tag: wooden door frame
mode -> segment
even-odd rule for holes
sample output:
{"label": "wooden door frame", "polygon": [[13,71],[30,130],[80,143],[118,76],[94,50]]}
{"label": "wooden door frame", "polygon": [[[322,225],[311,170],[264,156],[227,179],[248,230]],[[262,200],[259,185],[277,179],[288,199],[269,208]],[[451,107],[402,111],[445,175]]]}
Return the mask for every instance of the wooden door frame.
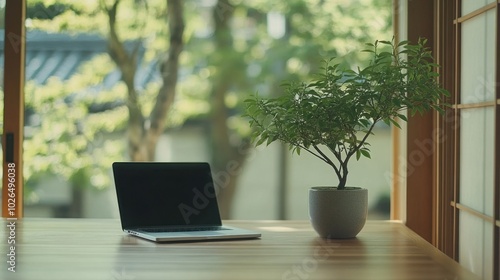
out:
{"label": "wooden door frame", "polygon": [[[450,139],[439,144],[441,159],[438,163],[438,172],[443,180],[438,180],[438,190],[442,195],[438,201],[438,206],[441,210],[437,216],[443,220],[436,224],[436,233],[439,241],[437,247],[454,259],[458,260],[458,224],[459,210],[465,211],[485,220],[492,218],[460,204],[459,197],[459,151],[460,144],[459,133],[460,128],[459,109],[476,108],[485,108],[484,104],[461,104],[460,99],[460,83],[461,23],[471,18],[484,13],[492,9],[496,9],[497,27],[500,23],[499,12],[500,1],[493,2],[467,14],[462,16],[460,0],[438,1],[437,5],[441,9],[438,13],[438,18],[441,18],[436,28],[443,35],[438,39],[441,44],[439,52],[440,56],[438,62],[442,67],[442,71],[445,76],[440,76],[440,81],[451,93],[448,103],[452,104],[455,110],[447,110],[454,113],[439,117],[438,128],[443,130]],[[492,101],[495,112],[495,135],[494,168],[495,172],[494,183],[494,253],[493,257],[494,263],[499,263],[499,230],[500,204],[498,187],[500,183],[499,173],[500,163],[500,151],[499,147],[500,131],[500,110],[498,101]],[[498,48],[500,42],[498,27],[496,33],[496,81],[500,80],[500,56]],[[495,86],[496,100],[500,99],[500,86],[497,82]],[[498,265],[494,266],[493,276],[496,280],[500,275]],[[447,167],[450,162],[454,166]]]}
{"label": "wooden door frame", "polygon": [[25,30],[26,0],[6,0],[5,13],[4,63],[4,107],[2,145],[3,155],[2,217],[11,218],[18,218],[22,217],[24,212],[23,203],[23,154],[22,149],[24,134],[23,136],[24,122],[24,91],[25,69]]}
{"label": "wooden door frame", "polygon": [[[434,178],[435,162],[434,157],[435,153],[433,130],[435,118],[433,112],[422,115],[409,116],[407,126],[407,158],[406,156],[407,176],[406,225],[429,242],[433,242],[434,200]],[[435,49],[434,26],[434,12],[435,6],[433,0],[421,0],[417,1],[408,1],[408,40],[415,44],[421,36],[428,40],[427,45],[433,53]]]}
{"label": "wooden door frame", "polygon": [[[447,108],[444,115],[436,115],[436,130],[443,136],[436,145],[436,178],[434,192],[436,196],[435,203],[435,219],[433,227],[433,244],[447,255],[454,259],[458,259],[458,232],[454,229],[458,228],[458,210],[450,205],[449,201],[456,201],[458,196],[457,167],[458,148],[459,135],[457,123],[458,117],[458,111]],[[459,56],[458,55],[456,45],[459,35],[459,31],[454,21],[459,11],[457,5],[456,0],[448,0],[444,1],[436,1],[436,61],[441,66],[439,70],[440,75],[439,82],[443,87],[449,91],[450,96],[445,102],[453,105],[458,97],[459,87],[457,83],[458,75],[457,68]]]}

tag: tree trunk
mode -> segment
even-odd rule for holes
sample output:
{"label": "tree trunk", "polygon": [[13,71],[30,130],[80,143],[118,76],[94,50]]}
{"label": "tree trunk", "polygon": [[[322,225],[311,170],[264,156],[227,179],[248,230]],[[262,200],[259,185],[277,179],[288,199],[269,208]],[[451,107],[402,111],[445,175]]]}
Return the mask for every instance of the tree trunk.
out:
{"label": "tree trunk", "polygon": [[52,216],[55,218],[83,218],[83,194],[81,189],[77,189],[73,185],[71,188],[71,205],[65,205],[57,206],[52,209]]}
{"label": "tree trunk", "polygon": [[233,14],[234,8],[229,4],[227,0],[219,0],[213,12],[213,18],[215,26],[214,38],[217,52],[214,63],[217,71],[212,80],[212,87],[210,95],[211,109],[211,136],[212,156],[211,163],[218,192],[219,206],[222,218],[226,219],[230,218],[231,206],[235,192],[238,179],[246,157],[246,153],[250,143],[245,139],[240,143],[234,143],[230,142],[231,132],[227,125],[227,121],[229,116],[228,109],[225,103],[226,95],[237,79],[243,75],[244,67],[238,67],[240,56],[235,54],[231,32],[229,24]]}
{"label": "tree trunk", "polygon": [[176,92],[176,88],[178,76],[179,62],[179,57],[183,48],[183,34],[185,26],[183,16],[183,0],[167,0],[167,15],[170,34],[170,44],[167,59],[162,62],[160,67],[160,71],[162,78],[162,85],[158,93],[155,104],[150,117],[150,126],[147,132],[147,140],[148,155],[151,161],[155,159],[155,153],[158,140],[164,130],[166,122],[166,116],[173,103]]}
{"label": "tree trunk", "polygon": [[146,120],[143,114],[141,106],[138,101],[134,80],[137,69],[137,52],[139,45],[130,53],[125,49],[124,44],[119,38],[116,29],[116,16],[120,0],[116,0],[111,7],[104,7],[109,17],[109,25],[108,48],[110,56],[117,65],[122,74],[122,81],[127,85],[127,105],[129,113],[129,119],[127,132],[129,156],[132,161],[154,161],[156,148],[159,139],[165,127],[167,114],[174,100],[178,76],[179,57],[183,47],[183,34],[184,30],[183,9],[183,0],[167,0],[167,11],[168,25],[170,33],[170,47],[168,51],[167,59],[161,62],[160,70],[162,78],[162,85],[159,91],[152,111],[149,120],[149,126],[146,125]]}
{"label": "tree trunk", "polygon": [[[231,214],[232,204],[241,172],[243,169],[246,157],[250,148],[250,142],[245,138],[238,147],[231,146],[227,147],[219,147],[212,145],[218,150],[214,150],[214,153],[212,157],[212,170],[214,174],[214,180],[218,193],[217,193],[221,218],[226,219],[231,219]],[[215,151],[221,151],[223,154],[218,154]]]}

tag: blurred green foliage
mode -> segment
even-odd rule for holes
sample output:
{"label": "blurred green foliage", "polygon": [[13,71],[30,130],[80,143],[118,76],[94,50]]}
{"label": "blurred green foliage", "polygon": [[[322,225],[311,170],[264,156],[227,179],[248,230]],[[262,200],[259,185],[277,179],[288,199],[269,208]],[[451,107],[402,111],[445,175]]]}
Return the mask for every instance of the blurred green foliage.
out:
{"label": "blurred green foliage", "polygon": [[[206,119],[212,109],[209,99],[213,79],[219,73],[231,73],[229,89],[223,101],[230,114],[225,123],[236,136],[247,137],[251,134],[246,120],[241,117],[243,99],[258,91],[261,95],[279,95],[282,89],[278,86],[282,80],[302,80],[307,78],[319,68],[325,57],[346,56],[346,63],[356,63],[359,59],[358,52],[365,42],[391,37],[391,0],[338,0],[332,1],[314,0],[246,1],[236,0],[230,1],[231,6],[217,6],[216,1],[185,0],[185,14],[186,27],[184,36],[185,46],[181,58],[181,74],[174,106],[168,117],[170,126],[180,126],[188,119]],[[92,87],[101,83],[114,66],[107,54],[101,54],[80,68],[79,73],[66,82],[51,78],[43,87],[27,80],[26,89],[26,108],[32,111],[35,125],[28,128],[25,144],[25,174],[28,188],[35,185],[36,179],[48,174],[54,174],[69,179],[77,186],[89,186],[100,189],[110,185],[108,173],[110,162],[126,158],[125,145],[122,135],[127,124],[126,106],[120,106],[99,112],[89,113],[90,105],[125,100],[126,89],[121,82],[110,89],[93,92]],[[44,30],[48,32],[97,33],[107,37],[107,18],[102,9],[103,2],[109,5],[108,0],[88,0],[84,1],[62,0],[29,0],[27,30]],[[139,40],[145,49],[143,64],[163,59],[168,46],[168,34],[165,1],[155,0],[123,0],[118,14],[119,32],[123,40]],[[232,13],[230,33],[227,47],[217,47],[214,38],[214,25],[211,15],[214,10],[220,17],[224,17],[230,8]],[[159,84],[151,84],[140,90],[141,103],[146,111],[151,110]],[[284,23],[284,33],[280,31],[280,23]]]}

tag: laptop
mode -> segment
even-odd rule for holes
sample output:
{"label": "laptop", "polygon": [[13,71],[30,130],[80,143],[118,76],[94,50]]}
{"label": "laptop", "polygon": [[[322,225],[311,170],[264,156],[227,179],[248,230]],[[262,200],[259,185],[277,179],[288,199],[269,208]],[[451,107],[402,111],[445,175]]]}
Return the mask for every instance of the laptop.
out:
{"label": "laptop", "polygon": [[258,238],[262,235],[257,232],[223,225],[220,217],[215,188],[209,163],[203,162],[116,162],[112,165],[122,229],[126,233],[156,242],[217,240],[226,239],[241,239]]}

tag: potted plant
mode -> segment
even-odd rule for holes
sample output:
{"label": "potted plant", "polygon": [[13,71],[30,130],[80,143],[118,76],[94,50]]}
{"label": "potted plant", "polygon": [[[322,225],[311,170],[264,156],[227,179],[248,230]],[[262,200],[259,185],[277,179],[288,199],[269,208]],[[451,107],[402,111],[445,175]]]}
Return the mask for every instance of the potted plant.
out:
{"label": "potted plant", "polygon": [[411,114],[422,113],[432,109],[443,112],[440,101],[447,93],[436,81],[438,73],[433,70],[438,66],[433,61],[430,51],[425,47],[426,39],[420,39],[417,44],[411,44],[407,41],[397,44],[393,41],[377,41],[362,52],[370,53],[368,66],[354,70],[344,66],[335,59],[327,60],[320,74],[310,82],[285,82],[283,95],[272,98],[264,98],[254,95],[245,101],[246,113],[253,131],[252,137],[256,145],[269,144],[277,140],[287,143],[292,153],[308,152],[331,167],[338,180],[337,186],[314,187],[309,190],[309,208],[312,225],[321,237],[332,238],[346,238],[355,237],[364,225],[367,213],[367,192],[365,188],[347,186],[350,159],[365,157],[370,158],[368,138],[373,132],[375,125],[380,121],[400,127],[398,120],[407,121],[404,110]]}

